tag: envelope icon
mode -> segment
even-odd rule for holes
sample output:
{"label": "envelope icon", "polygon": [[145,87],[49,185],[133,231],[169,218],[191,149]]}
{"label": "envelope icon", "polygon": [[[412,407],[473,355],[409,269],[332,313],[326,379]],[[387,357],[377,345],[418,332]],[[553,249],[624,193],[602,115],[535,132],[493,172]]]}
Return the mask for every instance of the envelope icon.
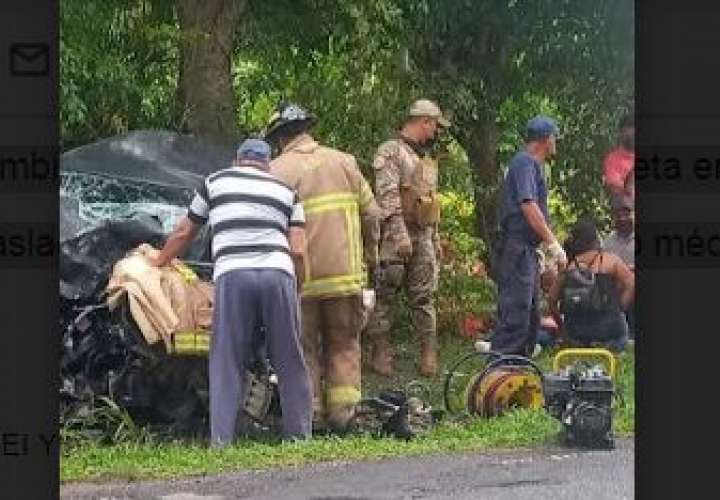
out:
{"label": "envelope icon", "polygon": [[13,76],[47,76],[49,72],[49,48],[48,44],[40,43],[15,43],[10,46],[10,74]]}

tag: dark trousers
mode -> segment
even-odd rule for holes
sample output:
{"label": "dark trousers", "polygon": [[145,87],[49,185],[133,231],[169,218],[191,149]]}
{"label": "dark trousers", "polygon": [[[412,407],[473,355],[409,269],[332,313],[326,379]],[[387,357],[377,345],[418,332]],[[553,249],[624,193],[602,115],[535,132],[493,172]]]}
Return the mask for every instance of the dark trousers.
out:
{"label": "dark trousers", "polygon": [[535,246],[519,239],[508,237],[505,241],[498,259],[496,276],[498,289],[498,316],[497,327],[491,339],[491,350],[501,353],[528,356],[532,353],[538,337],[540,321],[540,309],[539,267]]}
{"label": "dark trousers", "polygon": [[277,374],[282,414],[282,432],[284,437],[309,437],[311,433],[312,403],[312,393],[310,377],[302,353],[296,284],[294,278],[280,270],[267,269],[259,270],[250,269],[229,271],[216,280],[212,341],[209,360],[211,442],[215,445],[229,444],[235,436],[236,422],[241,402],[245,395],[244,376],[252,355],[253,338],[260,327],[265,327],[268,353],[272,366]]}
{"label": "dark trousers", "polygon": [[635,306],[633,303],[627,311],[625,311],[626,319],[628,324],[629,336],[630,339],[635,339],[635,331],[636,327],[635,322]]}
{"label": "dark trousers", "polygon": [[570,344],[576,347],[589,347],[593,346],[604,347],[616,352],[620,352],[624,349],[628,339],[628,325],[624,311],[565,314],[564,318],[567,337]]}

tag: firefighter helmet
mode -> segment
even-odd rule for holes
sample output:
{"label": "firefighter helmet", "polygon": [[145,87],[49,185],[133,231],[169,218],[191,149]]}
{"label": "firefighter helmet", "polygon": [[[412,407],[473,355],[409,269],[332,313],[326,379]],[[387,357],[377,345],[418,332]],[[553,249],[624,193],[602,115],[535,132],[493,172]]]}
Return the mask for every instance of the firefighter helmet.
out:
{"label": "firefighter helmet", "polygon": [[293,124],[304,125],[308,128],[312,127],[316,121],[316,117],[305,109],[298,105],[293,103],[282,102],[277,106],[277,110],[271,117],[263,135],[268,142],[273,141],[275,135],[280,131],[287,128],[288,125]]}

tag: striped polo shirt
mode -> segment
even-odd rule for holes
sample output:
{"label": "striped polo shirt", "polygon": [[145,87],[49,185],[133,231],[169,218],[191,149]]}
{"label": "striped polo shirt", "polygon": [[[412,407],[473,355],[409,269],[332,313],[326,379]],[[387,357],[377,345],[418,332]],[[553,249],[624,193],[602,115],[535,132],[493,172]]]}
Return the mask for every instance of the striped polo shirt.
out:
{"label": "striped polo shirt", "polygon": [[280,269],[294,276],[294,267],[290,254],[287,234],[290,226],[303,226],[305,221],[303,209],[296,192],[272,175],[256,168],[246,166],[240,167],[234,166],[214,173],[206,178],[201,188],[197,190],[188,210],[188,218],[195,223],[203,224],[209,221],[212,232],[212,255],[214,263],[214,279],[229,271],[239,269]]}

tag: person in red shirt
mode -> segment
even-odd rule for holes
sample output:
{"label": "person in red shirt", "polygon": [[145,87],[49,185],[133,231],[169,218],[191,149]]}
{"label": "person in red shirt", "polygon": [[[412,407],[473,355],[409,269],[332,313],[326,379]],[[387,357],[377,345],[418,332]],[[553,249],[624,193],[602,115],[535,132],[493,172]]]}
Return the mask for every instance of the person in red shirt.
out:
{"label": "person in red shirt", "polygon": [[607,154],[603,163],[603,183],[609,195],[630,195],[628,191],[632,190],[634,195],[634,182],[628,182],[629,178],[634,176],[635,150],[635,135],[634,116],[627,114],[621,119],[619,125],[619,142],[618,146]]}

